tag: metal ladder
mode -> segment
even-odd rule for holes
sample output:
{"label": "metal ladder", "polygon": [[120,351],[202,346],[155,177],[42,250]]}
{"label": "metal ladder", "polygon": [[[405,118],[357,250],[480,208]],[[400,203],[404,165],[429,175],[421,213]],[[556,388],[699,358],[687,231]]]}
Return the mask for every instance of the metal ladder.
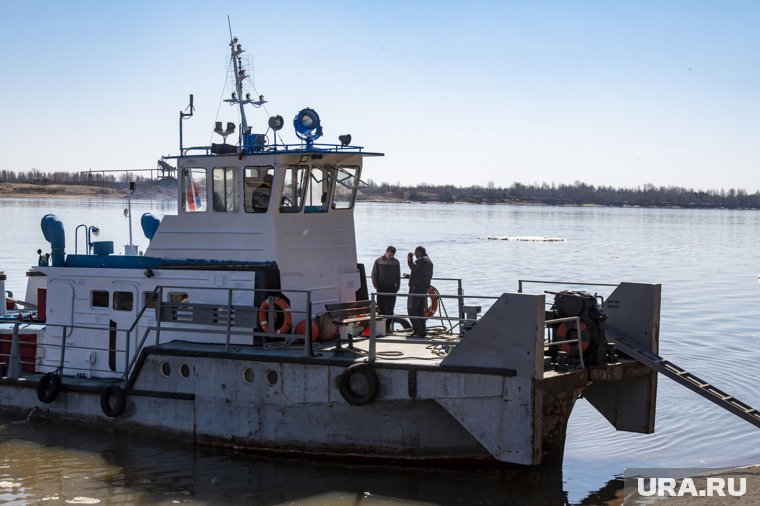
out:
{"label": "metal ladder", "polygon": [[605,333],[608,339],[615,343],[617,349],[634,359],[670,378],[724,409],[760,428],[760,412],[710,384],[702,379],[654,353],[642,347],[633,341],[620,335],[612,329],[606,328]]}

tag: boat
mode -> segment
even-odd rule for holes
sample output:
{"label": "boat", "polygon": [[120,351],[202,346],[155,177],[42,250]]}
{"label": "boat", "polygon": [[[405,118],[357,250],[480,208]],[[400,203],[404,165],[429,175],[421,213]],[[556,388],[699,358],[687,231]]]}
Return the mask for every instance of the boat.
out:
{"label": "boat", "polygon": [[[247,111],[262,111],[265,100],[253,90],[240,41],[230,34],[230,68],[236,88],[226,100],[240,119],[212,125],[219,142],[185,148],[181,126],[194,115],[193,96],[180,117],[179,154],[162,158],[162,167],[177,174],[177,213],[159,219],[146,212],[139,224],[150,245],[140,254],[131,242],[117,254],[112,241],[96,241],[93,227],[85,227],[84,249],[66,252],[66,225],[52,213],[41,217],[41,228],[50,248],[50,264],[30,267],[23,307],[4,307],[0,320],[0,409],[111,429],[158,434],[181,441],[290,455],[432,463],[458,461],[536,465],[561,460],[569,415],[581,393],[618,430],[653,433],[658,372],[615,349],[615,343],[636,343],[639,350],[658,352],[661,285],[638,283],[608,284],[605,295],[593,294],[582,283],[561,283],[554,292],[527,293],[522,282],[518,290],[489,296],[466,294],[461,278],[437,278],[426,319],[441,323],[442,330],[431,338],[414,338],[405,328],[409,314],[380,314],[357,255],[354,210],[366,160],[377,160],[383,155],[353,144],[350,135],[340,135],[337,143],[320,143],[323,131],[319,114],[311,106],[299,110],[292,121],[297,143],[283,143],[285,120],[278,114],[249,125]],[[0,291],[4,292],[5,275],[0,273]],[[409,295],[398,294],[401,307]],[[385,319],[395,324],[387,333]]]}

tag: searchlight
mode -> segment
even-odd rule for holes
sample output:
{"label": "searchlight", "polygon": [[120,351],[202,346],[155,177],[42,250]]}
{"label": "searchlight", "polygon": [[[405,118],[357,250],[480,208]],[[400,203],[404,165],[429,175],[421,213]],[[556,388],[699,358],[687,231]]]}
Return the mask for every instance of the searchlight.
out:
{"label": "searchlight", "polygon": [[294,119],[294,126],[297,136],[307,144],[307,149],[311,149],[314,141],[323,135],[319,117],[316,111],[310,108],[300,110]]}

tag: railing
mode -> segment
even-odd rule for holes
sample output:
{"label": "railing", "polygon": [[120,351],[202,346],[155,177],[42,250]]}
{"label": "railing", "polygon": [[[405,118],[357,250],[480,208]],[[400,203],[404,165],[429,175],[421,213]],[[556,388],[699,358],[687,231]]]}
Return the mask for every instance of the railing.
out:
{"label": "railing", "polygon": [[585,370],[585,365],[583,356],[581,326],[580,317],[577,316],[573,317],[568,317],[545,320],[546,329],[549,330],[552,325],[559,324],[566,322],[572,322],[574,323],[577,339],[570,339],[559,341],[553,341],[550,339],[544,341],[544,348],[547,349],[553,346],[560,346],[564,344],[576,344],[578,351],[580,368]]}
{"label": "railing", "polygon": [[[427,294],[372,292],[370,296],[369,344],[368,361],[373,364],[378,359],[376,326],[379,319],[400,318],[411,320],[420,320],[426,322],[430,320],[449,322],[448,328],[443,324],[443,331],[437,330],[432,333],[441,336],[448,336],[445,345],[450,349],[455,346],[465,334],[465,324],[475,324],[477,320],[477,315],[472,319],[464,314],[464,296],[461,287],[461,280],[453,278],[439,278],[439,280],[445,279],[454,281],[458,281],[458,295],[435,294],[439,301],[445,299],[452,299],[457,300],[457,306],[460,312],[460,316],[448,316],[448,314],[441,314],[444,306],[442,302],[439,307],[439,314],[430,316],[414,316],[404,313],[395,313],[391,315],[379,314],[377,308],[377,296],[393,296],[407,299],[413,297],[431,297]],[[409,343],[427,346],[435,342],[427,339],[422,339],[418,341],[402,340],[385,337],[381,340],[385,343]],[[497,300],[499,297],[489,296],[477,296],[467,296],[473,299]],[[459,334],[454,332],[459,327]]]}
{"label": "railing", "polygon": [[[72,375],[87,377],[94,375],[127,381],[134,370],[138,357],[151,336],[155,335],[155,345],[161,344],[161,333],[174,337],[178,334],[202,334],[211,338],[196,342],[207,344],[223,344],[226,352],[237,338],[251,339],[253,345],[258,338],[264,347],[275,347],[267,341],[276,338],[280,347],[288,346],[303,337],[304,343],[303,353],[307,356],[313,356],[311,319],[312,311],[311,292],[306,290],[276,290],[295,299],[301,297],[297,307],[278,308],[272,295],[267,298],[269,308],[264,322],[259,321],[260,308],[252,305],[257,290],[240,288],[206,288],[186,286],[158,286],[148,297],[149,302],[140,309],[131,325],[126,329],[108,325],[65,325],[46,323],[48,342],[35,344],[37,352],[33,362],[26,360],[21,363],[28,368],[36,365],[38,370],[50,369],[63,375],[65,369]],[[191,295],[200,289],[206,294],[210,291],[226,291],[225,301],[218,303],[200,303],[163,301],[167,290],[180,290]],[[286,331],[280,332],[273,329],[278,316],[287,314],[297,322],[299,314],[306,323],[303,335],[296,334],[294,324]],[[71,344],[67,339],[72,333],[76,329],[80,337],[108,335],[107,346],[92,345],[97,339],[88,339],[86,346]],[[250,305],[232,304],[241,297],[239,292],[250,292]],[[91,352],[77,357],[82,363],[67,360],[74,350],[83,350]],[[147,309],[155,310],[156,324],[144,323]],[[50,343],[51,329],[60,328],[60,343]],[[107,367],[91,367],[103,356],[107,357]],[[267,323],[270,333],[256,330],[261,323]],[[116,357],[123,355],[123,369],[117,366]],[[9,340],[0,338],[0,345],[7,341],[12,347],[14,338]],[[270,294],[275,290],[259,290]],[[142,329],[142,337],[135,334]],[[60,354],[52,354],[57,347]],[[137,345],[132,349],[133,338]],[[20,343],[24,347],[32,344]],[[206,295],[207,300],[215,299]]]}
{"label": "railing", "polygon": [[[355,151],[364,152],[364,146],[356,146],[321,143],[312,143],[310,148],[306,143],[300,143],[298,144],[267,144],[260,147],[260,149],[249,150],[243,146],[234,145],[237,148],[245,148],[245,155],[282,153],[310,151],[331,152]],[[211,146],[196,146],[194,147],[182,147],[180,156],[187,156],[193,151],[197,151],[204,155],[212,155]],[[167,158],[178,158],[175,156],[168,156]],[[226,153],[230,155],[236,153]]]}
{"label": "railing", "polygon": [[[157,325],[146,329],[130,361],[125,368],[124,375],[125,380],[132,374],[137,360],[150,334],[151,329],[155,331],[155,345],[161,344],[161,333],[199,333],[224,336],[224,349],[229,352],[233,336],[251,338],[254,345],[257,337],[261,339],[265,347],[269,338],[285,339],[282,346],[286,346],[303,337],[304,343],[304,355],[310,357],[314,355],[313,350],[311,322],[312,309],[311,292],[307,290],[277,290],[283,294],[302,294],[305,298],[304,310],[293,309],[293,307],[277,309],[275,301],[277,297],[270,294],[267,298],[266,320],[259,321],[260,308],[252,305],[234,305],[233,301],[235,292],[250,292],[252,301],[255,297],[256,289],[232,288],[203,288],[204,291],[226,291],[226,304],[218,304],[164,301],[164,291],[173,289],[189,292],[198,288],[182,286],[159,286],[153,291],[157,293],[155,312]],[[303,315],[303,321],[306,322],[303,336],[295,333],[295,325],[291,325],[288,332],[262,332],[255,329],[260,325],[266,323],[269,329],[274,330],[278,314],[287,315]],[[136,328],[137,318],[130,329]],[[267,289],[262,291],[271,293],[275,290]],[[195,329],[185,325],[194,325]],[[246,330],[236,330],[241,327]]]}
{"label": "railing", "polygon": [[[433,277],[431,280],[431,285],[434,285],[441,281],[446,282],[456,282],[456,296],[448,296],[446,297],[456,298],[459,317],[464,319],[464,292],[461,278]],[[399,296],[404,294],[396,293],[377,293],[377,295]],[[400,277],[401,282],[402,281],[409,278]],[[371,276],[364,276],[370,281]]]}
{"label": "railing", "polygon": [[[553,325],[557,325],[566,322],[574,322],[575,330],[577,338],[560,341],[552,341],[551,337],[545,340],[545,348],[549,348],[566,344],[574,344],[577,346],[580,368],[585,369],[582,346],[582,336],[579,316],[574,317],[558,318],[545,321],[546,329],[550,330]],[[523,287],[527,284],[538,284],[551,285],[574,286],[583,287],[587,286],[606,287],[617,287],[619,284],[578,282],[543,280],[532,280],[520,279],[518,282],[518,293],[523,293]],[[594,296],[600,299],[600,304],[604,304],[604,297],[597,294]],[[556,292],[544,291],[544,293],[551,294],[556,294]],[[552,304],[547,301],[547,305]]]}
{"label": "railing", "polygon": [[523,285],[528,283],[539,284],[561,285],[568,286],[597,286],[616,287],[619,285],[617,284],[591,283],[581,282],[549,281],[551,280],[529,280],[520,279],[518,282],[518,293],[523,293]]}

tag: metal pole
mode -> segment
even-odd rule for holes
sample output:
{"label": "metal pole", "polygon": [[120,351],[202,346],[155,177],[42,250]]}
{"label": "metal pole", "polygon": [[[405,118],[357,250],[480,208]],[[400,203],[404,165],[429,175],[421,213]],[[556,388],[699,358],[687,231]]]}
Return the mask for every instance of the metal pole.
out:
{"label": "metal pole", "polygon": [[13,379],[18,379],[21,374],[21,357],[19,341],[19,331],[20,321],[14,324],[8,368],[7,377]]}
{"label": "metal pole", "polygon": [[312,342],[312,315],[311,296],[311,292],[307,290],[306,295],[306,306],[305,323],[306,327],[305,334],[305,353],[308,358],[314,356]]}
{"label": "metal pole", "polygon": [[227,308],[227,315],[226,336],[225,351],[227,352],[229,351],[231,330],[232,303],[232,289],[227,289],[228,293]]}
{"label": "metal pole", "polygon": [[124,379],[126,379],[128,373],[130,357],[130,349],[131,331],[127,329],[126,334],[125,359],[125,366]]}
{"label": "metal pole", "polygon": [[369,363],[374,363],[376,359],[376,304],[375,300],[376,294],[372,293],[371,297],[370,312],[370,319],[369,352],[368,359]]}
{"label": "metal pole", "polygon": [[458,285],[458,296],[459,316],[460,320],[464,320],[464,309],[463,311],[464,303],[464,294],[462,286],[462,282],[461,279],[457,279]]}
{"label": "metal pole", "polygon": [[163,287],[158,287],[158,299],[156,302],[156,345],[160,344],[159,343],[161,326],[162,316],[162,309],[163,291]]}

